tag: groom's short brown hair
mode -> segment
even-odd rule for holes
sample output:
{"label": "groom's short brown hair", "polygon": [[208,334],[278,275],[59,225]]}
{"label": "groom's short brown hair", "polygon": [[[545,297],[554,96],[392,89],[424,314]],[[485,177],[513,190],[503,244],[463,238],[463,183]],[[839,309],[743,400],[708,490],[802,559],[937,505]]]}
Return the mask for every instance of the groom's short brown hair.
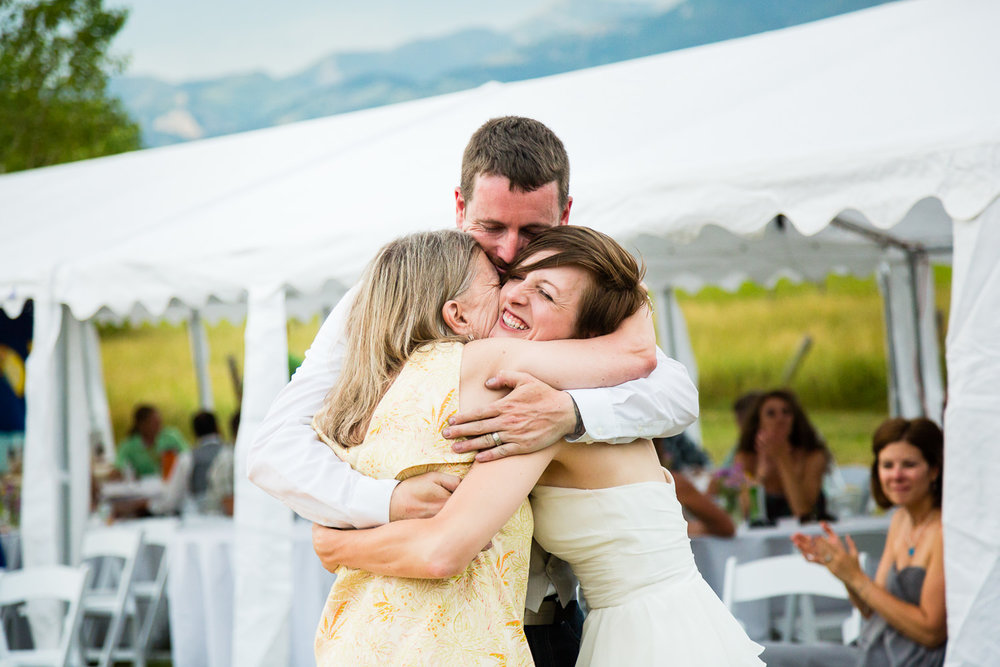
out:
{"label": "groom's short brown hair", "polygon": [[481,174],[501,176],[509,179],[513,191],[532,192],[553,181],[557,183],[560,209],[566,207],[569,195],[569,159],[562,142],[555,133],[542,123],[533,119],[515,116],[505,116],[487,121],[470,138],[463,155],[460,188],[462,196],[467,202],[472,200],[476,178]]}

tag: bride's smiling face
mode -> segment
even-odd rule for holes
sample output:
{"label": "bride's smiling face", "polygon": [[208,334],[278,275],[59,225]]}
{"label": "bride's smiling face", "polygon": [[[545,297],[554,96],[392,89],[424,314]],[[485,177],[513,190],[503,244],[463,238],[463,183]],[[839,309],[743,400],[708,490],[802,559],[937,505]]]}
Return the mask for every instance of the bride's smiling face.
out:
{"label": "bride's smiling face", "polygon": [[[539,269],[526,274],[523,279],[510,278],[500,291],[500,314],[490,334],[491,337],[508,337],[532,340],[555,340],[575,337],[581,297],[591,278],[586,271],[575,266],[567,266]],[[535,253],[524,262],[525,267],[555,254],[554,250]]]}

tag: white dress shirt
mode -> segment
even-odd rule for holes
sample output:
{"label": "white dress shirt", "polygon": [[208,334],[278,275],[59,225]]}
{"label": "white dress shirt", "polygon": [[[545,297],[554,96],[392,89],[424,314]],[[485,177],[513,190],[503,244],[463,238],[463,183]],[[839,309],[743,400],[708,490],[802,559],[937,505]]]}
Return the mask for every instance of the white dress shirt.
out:
{"label": "white dress shirt", "polygon": [[[398,482],[394,480],[375,480],[354,470],[316,437],[310,422],[339,376],[345,352],[344,329],[347,315],[359,289],[356,285],[341,300],[325,321],[290,382],[278,395],[261,425],[248,454],[248,476],[255,484],[310,521],[334,528],[364,528],[388,523],[391,494]],[[669,358],[657,349],[658,365],[649,377],[610,388],[575,390],[569,392],[578,405],[586,430],[577,442],[628,442],[638,438],[662,437],[679,433],[696,419],[698,414],[698,393],[683,365]]]}

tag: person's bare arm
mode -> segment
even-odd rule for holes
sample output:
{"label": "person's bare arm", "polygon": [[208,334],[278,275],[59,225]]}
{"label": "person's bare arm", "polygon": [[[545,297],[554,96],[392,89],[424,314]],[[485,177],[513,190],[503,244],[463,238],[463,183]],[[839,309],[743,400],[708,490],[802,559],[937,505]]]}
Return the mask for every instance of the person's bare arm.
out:
{"label": "person's bare arm", "polygon": [[[643,351],[648,347],[654,351],[652,323],[647,308],[643,307],[611,335],[587,339],[546,341],[542,342],[502,338],[474,341],[466,346],[464,354],[476,372],[475,376],[463,377],[463,384],[476,383],[492,389],[513,385],[514,392],[480,409],[467,410],[462,413],[480,420],[477,426],[461,425],[461,416],[454,416],[444,434],[448,438],[458,438],[473,428],[488,427],[499,434],[503,444],[476,457],[484,462],[508,453],[525,453],[545,447],[577,429],[578,414],[571,397],[552,390],[573,387],[599,386],[618,383],[646,373],[650,370]],[[478,448],[465,440],[455,444],[455,450],[462,452]],[[489,437],[491,447],[498,444]]]}
{"label": "person's bare arm", "polygon": [[[791,536],[791,540],[807,560],[816,563],[820,566],[828,567],[830,565],[825,561],[827,537],[806,535],[797,532]],[[895,557],[891,546],[898,517],[894,517],[876,573],[874,581],[875,585],[885,588],[893,561]],[[871,607],[858,596],[851,587],[845,584],[849,599],[852,603],[861,613],[864,618],[870,618],[872,611]],[[848,554],[852,558],[858,561],[858,554],[856,546],[848,535],[845,540]],[[857,567],[860,569],[860,560]]]}
{"label": "person's bare arm", "polygon": [[[513,389],[505,398],[475,410],[464,410],[453,417],[452,424],[444,435],[451,438],[467,437],[453,444],[455,451],[487,450],[476,456],[478,461],[489,461],[505,456],[536,451],[567,436],[572,441],[617,443],[679,433],[697,418],[698,410],[697,392],[685,368],[656,349],[656,366],[649,376],[609,388],[571,390],[568,394],[556,391],[529,373],[500,371],[490,378],[490,387]],[[499,432],[505,445],[497,450],[491,436],[491,432]],[[580,358],[570,360],[570,365],[580,365]]]}
{"label": "person's bare arm", "polygon": [[367,530],[342,531],[313,526],[314,549],[326,568],[334,572],[339,565],[362,569],[378,574],[416,578],[446,578],[462,572],[516,511],[552,458],[555,448],[548,448],[530,455],[513,457],[486,464],[475,464],[440,513],[431,518],[395,522]]}
{"label": "person's bare arm", "polygon": [[[842,579],[860,600],[885,619],[889,625],[912,640],[930,648],[939,647],[947,638],[944,571],[943,562],[943,548],[938,525],[937,537],[928,561],[919,604],[911,604],[893,595],[882,586],[876,585],[861,570],[853,571]],[[840,578],[840,574],[834,571],[831,562],[831,571]]]}
{"label": "person's bare arm", "polygon": [[[821,492],[823,477],[828,464],[826,451],[820,450],[805,453],[801,468],[797,466],[790,446],[786,442],[784,446],[768,446],[767,455],[777,468],[784,494],[794,516],[799,517],[809,514],[814,508]],[[759,452],[765,451],[759,448]]]}
{"label": "person's bare arm", "polygon": [[656,366],[655,334],[649,308],[643,305],[637,312],[625,320],[616,331],[606,335],[592,338],[543,341],[524,340],[512,338],[492,338],[473,341],[466,346],[465,355],[474,354],[478,361],[489,362],[489,372],[480,372],[480,380],[484,382],[501,371],[525,372],[556,389],[567,389],[612,386],[649,375]]}
{"label": "person's bare arm", "polygon": [[698,523],[691,522],[688,534],[696,535],[705,534],[726,537],[732,537],[735,533],[735,527],[731,518],[725,511],[708,496],[699,491],[694,485],[683,473],[673,471],[672,476],[674,480],[678,500],[684,508],[694,516]]}
{"label": "person's bare arm", "polygon": [[871,580],[859,566],[856,547],[849,536],[844,546],[829,524],[821,523],[826,536],[813,539],[814,560],[824,565],[846,585],[862,611],[868,610],[882,616],[893,628],[914,641],[931,648],[938,646],[947,639],[942,539],[938,525],[935,541],[926,566],[926,572],[919,604],[911,604],[890,593],[885,587],[885,580],[879,580],[883,576],[887,577],[892,558],[891,554],[887,566],[886,555],[891,553],[893,530],[887,539],[887,546],[875,581]]}
{"label": "person's bare arm", "polygon": [[[371,530],[330,532],[314,529],[315,550],[328,569],[345,565],[387,575],[424,578],[447,577],[463,569],[500,529],[521,504],[558,449],[550,447],[533,454],[485,464],[475,463],[444,508],[437,516],[427,519],[396,522]],[[492,360],[485,355],[486,347],[466,345],[463,350],[459,382],[459,406],[476,408],[495,399],[498,392],[484,387],[481,380]]]}

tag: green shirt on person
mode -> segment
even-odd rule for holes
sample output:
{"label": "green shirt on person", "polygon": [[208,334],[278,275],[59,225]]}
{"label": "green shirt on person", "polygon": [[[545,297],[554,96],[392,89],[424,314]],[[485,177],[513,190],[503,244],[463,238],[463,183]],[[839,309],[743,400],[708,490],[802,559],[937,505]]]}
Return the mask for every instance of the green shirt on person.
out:
{"label": "green shirt on person", "polygon": [[159,475],[161,471],[159,455],[168,450],[179,451],[185,451],[189,449],[189,445],[177,429],[169,426],[163,428],[157,436],[155,446],[155,456],[147,449],[140,435],[136,434],[129,435],[119,445],[115,460],[115,467],[122,471],[127,464],[134,470],[137,477],[153,475]]}

